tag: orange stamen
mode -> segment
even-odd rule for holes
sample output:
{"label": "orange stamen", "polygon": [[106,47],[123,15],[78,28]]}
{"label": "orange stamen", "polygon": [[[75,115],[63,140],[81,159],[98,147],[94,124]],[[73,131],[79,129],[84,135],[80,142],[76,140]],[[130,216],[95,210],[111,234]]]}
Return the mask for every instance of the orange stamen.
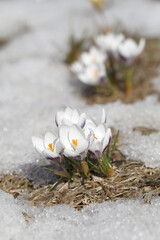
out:
{"label": "orange stamen", "polygon": [[99,138],[95,137],[93,138],[97,139]]}
{"label": "orange stamen", "polygon": [[95,78],[99,77],[98,76],[98,71],[96,70],[94,70],[94,74],[93,72]]}
{"label": "orange stamen", "polygon": [[97,61],[97,57],[95,56],[93,56],[93,61]]}
{"label": "orange stamen", "polygon": [[51,142],[48,146],[50,151],[54,152],[54,150]]}
{"label": "orange stamen", "polygon": [[77,138],[76,140],[74,139],[73,138],[72,142],[75,148],[77,147]]}

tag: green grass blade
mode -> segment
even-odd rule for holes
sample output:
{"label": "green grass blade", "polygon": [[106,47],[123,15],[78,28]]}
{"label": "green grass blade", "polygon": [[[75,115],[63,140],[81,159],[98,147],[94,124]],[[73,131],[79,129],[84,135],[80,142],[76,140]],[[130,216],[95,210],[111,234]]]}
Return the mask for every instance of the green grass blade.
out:
{"label": "green grass blade", "polygon": [[114,145],[113,145],[111,153],[110,158],[111,159],[114,151],[115,149],[116,144],[119,136],[119,129],[116,135],[115,142],[114,140]]}
{"label": "green grass blade", "polygon": [[64,180],[63,176],[62,178],[59,178],[52,186],[48,191],[51,192],[60,182]]}

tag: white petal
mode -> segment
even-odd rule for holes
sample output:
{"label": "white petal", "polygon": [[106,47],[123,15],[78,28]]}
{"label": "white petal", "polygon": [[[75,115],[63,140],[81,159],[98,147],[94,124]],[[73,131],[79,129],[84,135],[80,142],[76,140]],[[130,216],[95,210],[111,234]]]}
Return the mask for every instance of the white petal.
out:
{"label": "white petal", "polygon": [[72,64],[71,69],[72,72],[76,74],[80,73],[81,72],[82,72],[84,67],[83,66],[80,62],[76,61],[78,62],[74,62],[76,63]]}
{"label": "white petal", "polygon": [[96,124],[91,120],[87,119],[86,122],[84,129],[84,132],[87,139],[88,135],[92,132],[95,132],[96,126]]}
{"label": "white petal", "polygon": [[104,123],[104,125],[107,121],[106,113],[104,109],[102,109],[102,116],[101,123]]}
{"label": "white petal", "polygon": [[92,60],[90,54],[86,52],[83,52],[81,55],[80,60],[83,64],[88,65],[90,64]]}
{"label": "white petal", "polygon": [[95,133],[95,137],[99,139],[97,140],[101,142],[105,135],[106,129],[105,125],[103,124],[99,124],[95,130],[94,133]]}
{"label": "white petal", "polygon": [[101,152],[101,144],[98,140],[94,139],[91,146],[89,147],[89,151],[95,154],[96,156],[96,152]]}
{"label": "white petal", "polygon": [[86,120],[86,114],[84,113],[82,113],[79,118],[79,119],[78,123],[81,128],[83,128],[85,126]]}
{"label": "white petal", "polygon": [[121,45],[120,43],[119,50],[118,48],[120,54],[125,58],[128,60],[130,58],[134,58],[138,56],[142,51],[144,48],[145,44],[145,40],[143,38],[140,42],[138,46],[137,44],[134,40],[129,38],[130,39],[125,40]]}
{"label": "white petal", "polygon": [[86,74],[85,73],[85,72],[78,74],[78,76],[77,76],[80,81],[84,83],[89,85]]}
{"label": "white petal", "polygon": [[69,134],[69,139],[70,143],[74,149],[74,146],[72,142],[73,140],[77,140],[77,144],[76,151],[80,153],[85,151],[88,147],[89,144],[86,138],[84,133],[81,128],[76,125],[72,125],[74,126],[70,127]]}
{"label": "white petal", "polygon": [[95,138],[95,135],[93,131],[91,130],[87,137],[87,141],[89,142],[89,146],[91,146]]}
{"label": "white petal", "polygon": [[76,139],[75,138],[80,140],[84,140],[85,138],[85,136],[83,130],[78,126],[74,124],[75,125],[72,125],[69,129],[69,141],[72,141],[72,139]]}
{"label": "white petal", "polygon": [[69,107],[66,107],[65,112],[65,116],[63,117],[66,117],[70,119],[73,113],[73,109]]}
{"label": "white petal", "polygon": [[55,152],[59,154],[62,152],[63,148],[61,143],[59,139],[57,139],[57,141],[53,144],[55,144],[54,149]]}
{"label": "white petal", "polygon": [[38,137],[33,136],[32,138],[32,142],[34,146],[39,153],[42,153],[44,149],[43,139]]}
{"label": "white petal", "polygon": [[63,125],[59,128],[59,139],[61,143],[64,148],[69,148],[70,150],[71,146],[69,140],[69,126]]}
{"label": "white petal", "polygon": [[94,121],[88,118],[87,117],[85,127],[88,126],[86,127],[91,126],[94,128],[96,128],[96,125]]}
{"label": "white petal", "polygon": [[111,140],[112,134],[111,130],[109,127],[107,130],[107,134],[106,132],[104,139],[103,140],[102,148],[102,152],[107,148]]}
{"label": "white petal", "polygon": [[144,49],[146,44],[146,40],[142,38],[139,43],[138,48],[138,56]]}
{"label": "white petal", "polygon": [[59,159],[60,161],[60,157],[61,158],[59,154],[55,152],[53,152],[47,149],[46,148],[43,152],[43,153],[45,157],[46,158],[52,160],[53,159],[57,159],[58,160]]}
{"label": "white petal", "polygon": [[57,126],[61,125],[62,124],[62,120],[64,116],[64,112],[61,111],[57,112],[57,113],[55,117],[55,121]]}
{"label": "white petal", "polygon": [[79,157],[80,160],[80,153],[75,151],[71,149],[65,149],[63,154],[67,157],[70,158],[75,158]]}
{"label": "white petal", "polygon": [[70,119],[65,117],[64,117],[62,121],[62,125],[71,126],[73,124],[70,116]]}
{"label": "white petal", "polygon": [[49,144],[54,142],[57,137],[55,137],[57,136],[50,132],[47,132],[44,137],[44,147],[47,148],[48,148],[48,146]]}
{"label": "white petal", "polygon": [[79,74],[78,76],[79,80],[80,80],[85,83],[89,85],[99,85],[101,81],[101,77],[104,76],[105,78],[106,74],[105,71],[104,64],[100,63],[101,64],[97,64],[93,62],[93,63],[88,65],[84,70],[83,73]]}
{"label": "white petal", "polygon": [[106,50],[105,47],[105,35],[99,35],[96,39],[95,41],[98,47],[99,46],[101,49]]}
{"label": "white petal", "polygon": [[78,144],[76,150],[77,152],[81,153],[88,150],[89,144],[89,143],[85,138],[83,141],[79,141],[78,139]]}
{"label": "white petal", "polygon": [[78,123],[79,119],[79,114],[77,110],[75,108],[72,113],[72,122],[76,124]]}

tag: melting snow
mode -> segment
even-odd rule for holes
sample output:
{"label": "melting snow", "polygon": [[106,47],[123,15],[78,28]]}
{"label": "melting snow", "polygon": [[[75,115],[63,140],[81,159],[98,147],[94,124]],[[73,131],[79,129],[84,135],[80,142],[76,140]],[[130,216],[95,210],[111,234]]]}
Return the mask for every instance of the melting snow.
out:
{"label": "melting snow", "polygon": [[[79,107],[84,112],[98,120],[102,105],[87,106],[81,99],[76,90],[76,85],[70,81],[67,67],[61,61],[67,47],[67,39],[73,31],[78,38],[87,28],[89,34],[95,32],[95,25],[100,24],[103,20],[96,16],[87,0],[53,0],[41,0],[37,1],[29,0],[0,1],[0,42],[7,41],[0,50],[0,147],[1,151],[0,158],[0,173],[9,172],[13,169],[22,168],[30,169],[43,161],[32,147],[31,136],[36,134],[43,135],[46,130],[51,130],[55,128],[54,117],[57,110],[62,109],[67,105]],[[47,208],[31,206],[22,200],[15,200],[10,195],[0,191],[0,235],[3,240],[12,240],[33,239],[90,239],[124,239],[149,239],[158,239],[160,232],[159,228],[160,216],[160,202],[159,198],[153,200],[151,205],[144,204],[141,200],[112,203],[95,204],[85,208],[80,213],[67,206],[56,206]],[[108,124],[120,130],[126,138],[123,139],[122,152],[129,158],[142,160],[149,166],[160,167],[160,132],[154,133],[149,136],[143,136],[138,132],[133,132],[134,126],[143,126],[160,130],[160,106],[156,96],[151,96],[142,101],[126,105],[118,101],[103,106],[108,114]],[[139,0],[114,0],[109,6],[105,13],[107,23],[116,26],[118,20],[121,27],[132,33],[136,33],[150,37],[160,37],[160,31],[156,24],[160,21],[160,5],[159,1]],[[31,218],[30,223],[25,222],[23,213],[27,213]],[[160,86],[159,74],[154,82],[154,87]],[[36,169],[37,179],[34,181],[39,181],[40,171]],[[50,175],[46,177],[50,181]]]}

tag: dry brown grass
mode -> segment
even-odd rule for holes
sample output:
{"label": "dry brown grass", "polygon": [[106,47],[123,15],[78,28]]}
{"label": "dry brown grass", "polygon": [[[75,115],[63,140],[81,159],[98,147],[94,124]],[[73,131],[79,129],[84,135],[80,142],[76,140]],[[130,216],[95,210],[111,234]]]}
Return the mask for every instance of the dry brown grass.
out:
{"label": "dry brown grass", "polygon": [[[20,196],[29,201],[34,205],[38,206],[39,205],[51,206],[57,204],[68,204],[79,210],[84,207],[82,206],[88,205],[91,203],[100,203],[106,201],[116,201],[120,199],[130,199],[139,197],[144,198],[145,202],[149,202],[151,197],[154,196],[160,195],[160,168],[149,168],[145,166],[145,164],[139,161],[128,160],[127,162],[125,158],[118,148],[120,144],[122,136],[120,135],[118,143],[113,155],[112,171],[108,178],[104,178],[96,173],[92,172],[90,180],[85,180],[79,177],[76,178],[75,181],[61,182],[50,192],[51,184],[45,184],[38,186],[34,185],[31,181],[25,178],[21,175],[14,173],[11,175],[4,175],[0,177],[0,188],[4,191],[11,194],[16,198]],[[153,129],[149,129],[142,127],[137,127],[133,130],[137,131],[141,131],[142,134],[148,135],[158,130]],[[113,128],[114,137],[113,135],[112,144],[113,144],[115,137],[115,132]],[[27,222],[28,216],[24,216]]]}
{"label": "dry brown grass", "polygon": [[147,168],[143,163],[136,161],[132,161],[118,160],[113,163],[114,174],[109,178],[104,178],[95,175],[91,175],[91,180],[86,180],[82,181],[82,179],[78,178],[73,182],[69,181],[65,183],[63,182],[58,185],[51,191],[49,191],[51,184],[47,185],[35,186],[27,179],[20,175],[15,174],[11,175],[5,175],[0,178],[0,188],[6,192],[12,194],[15,198],[21,195],[25,199],[29,201],[34,205],[40,205],[51,206],[57,204],[68,204],[77,209],[80,210],[83,206],[88,205],[91,203],[100,203],[106,201],[116,201],[120,199],[130,199],[140,197],[142,197],[148,202],[152,196],[160,195],[160,169],[156,168]]}

